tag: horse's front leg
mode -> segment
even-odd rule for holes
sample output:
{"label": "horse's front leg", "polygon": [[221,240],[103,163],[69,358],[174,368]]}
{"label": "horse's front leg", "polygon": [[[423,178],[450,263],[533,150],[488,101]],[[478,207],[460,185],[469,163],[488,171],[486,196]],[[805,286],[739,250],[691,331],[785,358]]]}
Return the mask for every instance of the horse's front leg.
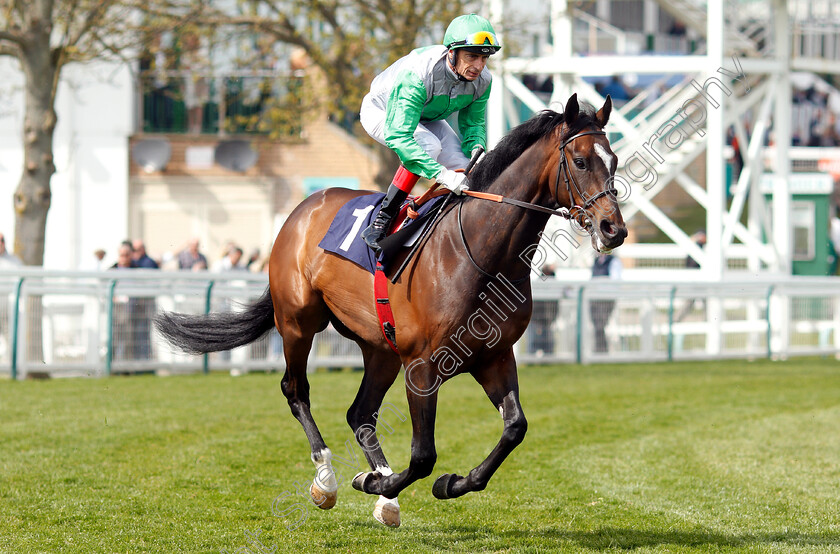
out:
{"label": "horse's front leg", "polygon": [[[347,420],[374,474],[389,475],[393,473],[386,459],[377,436],[376,429],[384,396],[397,377],[401,364],[400,359],[389,351],[383,352],[361,343],[365,364],[365,372],[356,398],[347,413]],[[388,498],[380,496],[374,508],[373,514],[376,520],[387,526],[396,527],[400,526],[400,510],[397,498]],[[405,416],[400,412],[397,416],[404,420]]]}
{"label": "horse's front leg", "polygon": [[406,366],[407,396],[412,427],[411,456],[408,468],[401,472],[387,475],[377,472],[360,473],[353,479],[353,487],[365,493],[381,495],[387,498],[396,498],[400,492],[416,481],[430,475],[434,467],[437,458],[434,435],[437,398],[437,391],[441,381],[436,372],[432,371],[427,364],[414,365],[404,359]]}
{"label": "horse's front leg", "polygon": [[470,492],[485,489],[491,477],[510,453],[522,442],[527,430],[527,423],[519,399],[518,381],[513,350],[511,349],[498,357],[491,363],[482,365],[471,372],[474,377],[483,387],[487,395],[502,415],[504,427],[500,441],[486,459],[465,477],[454,474],[444,474],[436,480],[433,486],[433,495],[440,499],[456,498]]}

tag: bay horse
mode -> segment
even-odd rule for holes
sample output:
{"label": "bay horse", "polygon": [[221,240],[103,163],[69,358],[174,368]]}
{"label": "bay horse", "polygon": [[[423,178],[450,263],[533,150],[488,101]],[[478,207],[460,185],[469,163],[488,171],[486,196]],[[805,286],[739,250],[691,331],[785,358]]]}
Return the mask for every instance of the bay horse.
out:
{"label": "bay horse", "polygon": [[[225,350],[251,343],[275,326],[283,339],[286,368],[280,387],[310,443],[316,475],[309,492],[317,505],[327,510],[336,503],[337,482],[331,464],[331,454],[311,414],[307,362],[314,335],[332,323],[337,331],[360,345],[365,368],[360,388],[346,416],[372,470],[353,477],[353,488],[379,497],[373,512],[378,522],[399,526],[398,494],[412,483],[431,474],[436,461],[434,429],[438,386],[455,375],[468,372],[483,388],[505,423],[501,438],[487,458],[465,476],[445,473],[432,486],[434,497],[445,499],[484,489],[500,464],[525,437],[527,425],[520,402],[513,345],[523,335],[531,316],[530,260],[553,208],[564,209],[591,233],[595,249],[612,249],[622,244],[627,233],[611,183],[618,163],[604,132],[613,105],[609,97],[597,112],[590,106],[581,107],[573,94],[562,113],[546,110],[514,129],[471,171],[470,190],[509,197],[515,204],[497,203],[470,197],[456,197],[400,278],[389,286],[390,302],[396,322],[396,353],[387,344],[375,310],[372,273],[317,246],[342,205],[367,191],[332,188],[313,194],[294,209],[277,236],[269,259],[269,286],[264,295],[243,312],[194,315],[163,313],[156,318],[157,327],[170,343],[193,354]],[[397,473],[392,471],[375,436],[376,416],[386,393],[404,367],[412,432],[409,468]]]}

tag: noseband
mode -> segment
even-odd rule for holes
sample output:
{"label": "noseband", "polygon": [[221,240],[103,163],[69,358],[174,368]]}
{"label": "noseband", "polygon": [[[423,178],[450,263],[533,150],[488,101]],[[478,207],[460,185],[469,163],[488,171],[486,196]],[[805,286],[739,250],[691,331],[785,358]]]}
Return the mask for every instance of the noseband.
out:
{"label": "noseband", "polygon": [[[555,182],[555,202],[559,205],[559,187],[560,177],[562,173],[569,197],[569,219],[574,219],[591,233],[591,221],[587,215],[587,211],[599,198],[610,194],[617,197],[617,190],[613,188],[605,189],[587,199],[577,183],[569,167],[567,156],[566,146],[578,138],[589,135],[606,135],[605,131],[585,131],[577,134],[565,140],[558,148],[561,153],[561,157]],[[582,205],[575,204],[574,190],[582,201]]]}

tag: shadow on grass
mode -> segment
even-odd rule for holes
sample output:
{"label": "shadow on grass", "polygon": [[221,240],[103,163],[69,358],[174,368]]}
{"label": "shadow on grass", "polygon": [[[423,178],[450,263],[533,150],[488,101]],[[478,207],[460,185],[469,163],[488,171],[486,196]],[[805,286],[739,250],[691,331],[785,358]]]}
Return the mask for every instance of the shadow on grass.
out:
{"label": "shadow on grass", "polygon": [[[537,530],[515,530],[498,533],[488,529],[475,526],[460,526],[454,525],[441,530],[441,538],[447,543],[462,543],[466,545],[471,541],[501,540],[510,544],[522,545],[535,543],[541,546],[574,547],[597,550],[610,548],[629,549],[672,545],[679,546],[700,547],[704,546],[735,547],[762,544],[779,544],[793,546],[840,546],[840,533],[821,533],[777,532],[730,534],[718,533],[703,529],[691,531],[670,531],[646,530],[606,527],[590,531],[579,531],[557,528],[545,528]],[[434,540],[426,540],[429,546],[441,546]]]}

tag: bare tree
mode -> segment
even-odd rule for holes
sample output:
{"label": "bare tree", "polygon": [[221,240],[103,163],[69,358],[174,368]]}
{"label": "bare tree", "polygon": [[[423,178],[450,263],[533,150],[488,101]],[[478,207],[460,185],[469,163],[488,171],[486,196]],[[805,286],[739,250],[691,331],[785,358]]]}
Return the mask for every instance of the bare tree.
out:
{"label": "bare tree", "polygon": [[135,22],[143,20],[142,13],[177,13],[177,6],[156,6],[157,0],[142,2],[138,0],[7,0],[0,10],[0,56],[10,56],[16,60],[24,77],[23,93],[24,97],[23,143],[24,159],[22,175],[13,199],[16,218],[14,250],[26,265],[43,265],[46,221],[51,201],[51,178],[55,171],[53,151],[53,137],[57,122],[55,103],[58,85],[63,68],[69,63],[117,57],[136,44]]}

